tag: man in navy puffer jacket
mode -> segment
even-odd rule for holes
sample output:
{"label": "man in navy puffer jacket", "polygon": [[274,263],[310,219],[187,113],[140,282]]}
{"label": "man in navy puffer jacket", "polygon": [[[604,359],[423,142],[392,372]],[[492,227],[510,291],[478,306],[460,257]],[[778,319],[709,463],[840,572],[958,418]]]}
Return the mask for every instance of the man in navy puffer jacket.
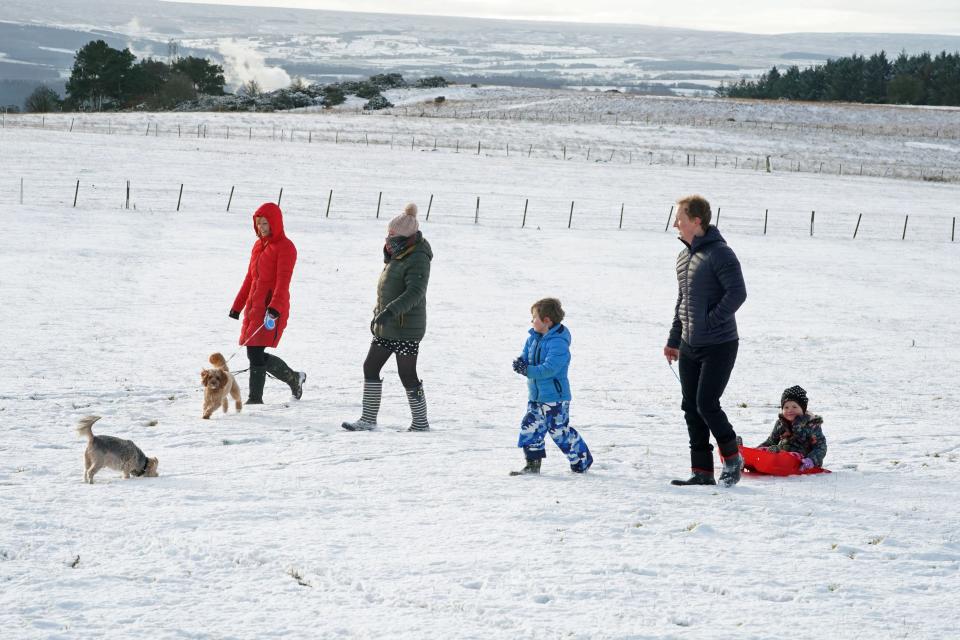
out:
{"label": "man in navy puffer jacket", "polygon": [[676,485],[715,485],[713,451],[710,435],[716,440],[723,463],[719,484],[730,487],[739,481],[743,463],[736,441],[736,433],[719,404],[735,363],[739,342],[735,314],[746,298],[746,290],[739,261],[715,226],[710,225],[711,211],[709,203],[698,195],[678,200],[674,226],[685,246],[677,258],[678,295],[672,327],[663,352],[669,364],[678,359],[682,391],[682,406],[689,435],[692,475],[689,479],[671,481]]}

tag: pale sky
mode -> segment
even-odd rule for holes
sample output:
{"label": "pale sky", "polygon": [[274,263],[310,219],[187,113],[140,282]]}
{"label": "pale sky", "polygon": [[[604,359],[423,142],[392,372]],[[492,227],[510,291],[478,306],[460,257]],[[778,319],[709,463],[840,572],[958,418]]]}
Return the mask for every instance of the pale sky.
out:
{"label": "pale sky", "polygon": [[350,11],[579,22],[631,23],[644,25],[758,33],[830,32],[922,33],[960,35],[960,0],[739,0],[696,0],[684,2],[631,0],[296,0],[177,0],[213,4],[267,6]]}

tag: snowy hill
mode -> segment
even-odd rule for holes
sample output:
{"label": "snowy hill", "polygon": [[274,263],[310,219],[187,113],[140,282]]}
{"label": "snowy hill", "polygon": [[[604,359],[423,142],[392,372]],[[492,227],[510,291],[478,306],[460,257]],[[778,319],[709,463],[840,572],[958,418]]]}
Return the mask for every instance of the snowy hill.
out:
{"label": "snowy hill", "polygon": [[105,39],[112,47],[128,46],[137,57],[167,58],[172,40],[181,55],[201,55],[223,63],[231,89],[254,77],[267,89],[279,88],[297,76],[316,82],[396,71],[412,77],[442,75],[462,81],[525,86],[650,89],[648,85],[669,87],[679,92],[711,93],[721,83],[767,71],[772,66],[809,65],[856,53],[869,55],[884,49],[891,58],[901,51],[912,53],[960,50],[959,36],[875,33],[787,33],[767,35],[620,24],[582,24],[323,11],[270,7],[249,7],[176,3],[154,0],[102,0],[93,4],[76,0],[47,0],[40,16],[31,0],[5,0],[0,7],[0,79],[28,78],[38,81],[69,75],[74,52],[88,40]]}
{"label": "snowy hill", "polygon": [[[951,638],[960,620],[951,603],[960,587],[960,556],[954,484],[960,459],[954,394],[960,263],[949,229],[960,190],[954,182],[707,164],[627,161],[626,150],[654,147],[677,158],[713,139],[729,146],[731,158],[767,135],[701,122],[669,124],[427,117],[396,111],[387,117],[341,113],[107,115],[44,120],[7,117],[0,131],[0,210],[7,240],[0,256],[0,289],[7,301],[0,386],[0,625],[10,637],[301,638]],[[661,355],[676,296],[674,258],[681,245],[664,226],[674,199],[698,191],[722,209],[719,226],[743,263],[749,298],[738,316],[742,347],[723,405],[748,445],[767,437],[782,388],[801,383],[810,393],[810,410],[824,416],[830,475],[782,479],[748,477],[731,490],[670,487],[688,469],[679,385]],[[301,402],[293,402],[279,383],[268,380],[265,405],[202,420],[199,372],[210,352],[235,353],[238,325],[227,317],[253,242],[250,213],[281,190],[287,233],[298,246],[290,322],[277,353],[310,375]],[[392,364],[387,365],[380,430],[346,433],[338,424],[359,415],[362,372],[386,221],[411,199],[421,205],[422,228],[435,251],[420,364],[433,432],[405,433],[410,415]],[[527,393],[510,366],[527,332],[530,302],[546,294],[562,298],[573,337],[572,419],[597,457],[588,475],[574,475],[551,448],[541,478],[510,478],[523,459],[514,442]],[[867,130],[801,131],[798,120],[775,135],[798,156],[841,157],[857,145],[864,165],[883,165],[889,152],[917,165],[933,144],[952,149],[955,138],[933,139],[939,111],[906,132],[873,127],[898,118],[892,109],[862,123]],[[75,421],[90,412],[104,416],[93,431],[131,439],[160,462],[160,478],[124,480],[107,469],[85,486]],[[563,140],[604,141],[603,161],[561,157]],[[433,138],[493,141],[479,153],[432,144]],[[824,128],[854,116],[824,112]],[[779,111],[754,118],[789,121],[794,115]],[[856,241],[851,237],[857,212],[866,212]],[[809,210],[817,210],[816,232],[808,234]]]}

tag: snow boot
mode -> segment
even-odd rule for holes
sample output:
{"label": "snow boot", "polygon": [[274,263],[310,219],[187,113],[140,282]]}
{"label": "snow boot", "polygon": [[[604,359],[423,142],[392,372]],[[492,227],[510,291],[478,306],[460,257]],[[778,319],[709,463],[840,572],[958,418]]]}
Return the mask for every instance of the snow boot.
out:
{"label": "snow boot", "polygon": [[248,397],[245,403],[247,405],[264,405],[262,396],[266,377],[267,369],[265,366],[254,366],[252,365],[249,370],[249,390]]}
{"label": "snow boot", "polygon": [[345,429],[351,431],[362,431],[371,430],[376,427],[376,421],[381,402],[382,394],[382,380],[365,380],[363,387],[362,414],[360,418],[353,422],[343,422],[341,426]]}
{"label": "snow boot", "polygon": [[719,480],[719,484],[724,487],[731,487],[739,482],[741,478],[741,474],[744,466],[744,460],[739,452],[731,456],[724,458],[722,471]]}
{"label": "snow boot", "polygon": [[509,476],[515,476],[535,474],[539,474],[541,468],[542,458],[538,458],[536,459],[530,459],[526,460],[526,464],[522,469],[515,471],[510,471]]}
{"label": "snow boot", "polygon": [[422,381],[417,387],[405,390],[412,415],[412,422],[408,430],[412,432],[423,432],[431,430],[427,420],[427,410]]}
{"label": "snow boot", "polygon": [[267,372],[273,377],[286,383],[290,387],[292,396],[298,400],[302,398],[302,387],[303,383],[306,379],[306,373],[294,371],[280,358],[271,354],[265,354]]}
{"label": "snow boot", "polygon": [[712,472],[707,472],[699,470],[694,470],[692,476],[688,479],[684,480],[678,479],[671,480],[671,485],[678,486],[689,486],[712,485],[716,485],[717,483]]}

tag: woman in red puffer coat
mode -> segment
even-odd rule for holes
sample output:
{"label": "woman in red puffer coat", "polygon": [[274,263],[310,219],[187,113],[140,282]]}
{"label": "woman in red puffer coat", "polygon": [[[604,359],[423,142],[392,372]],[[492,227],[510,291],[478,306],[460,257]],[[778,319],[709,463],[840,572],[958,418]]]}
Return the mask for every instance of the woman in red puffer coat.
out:
{"label": "woman in red puffer coat", "polygon": [[267,347],[276,348],[287,323],[290,308],[289,286],[297,256],[295,245],[285,236],[281,209],[273,203],[265,203],[253,215],[254,230],[258,237],[253,247],[246,276],[228,315],[237,320],[244,311],[239,345],[246,347],[250,366],[250,386],[247,404],[263,404],[262,394],[267,373],[289,385],[294,398],[301,399],[306,373],[292,370],[283,360],[274,355],[265,353]]}

